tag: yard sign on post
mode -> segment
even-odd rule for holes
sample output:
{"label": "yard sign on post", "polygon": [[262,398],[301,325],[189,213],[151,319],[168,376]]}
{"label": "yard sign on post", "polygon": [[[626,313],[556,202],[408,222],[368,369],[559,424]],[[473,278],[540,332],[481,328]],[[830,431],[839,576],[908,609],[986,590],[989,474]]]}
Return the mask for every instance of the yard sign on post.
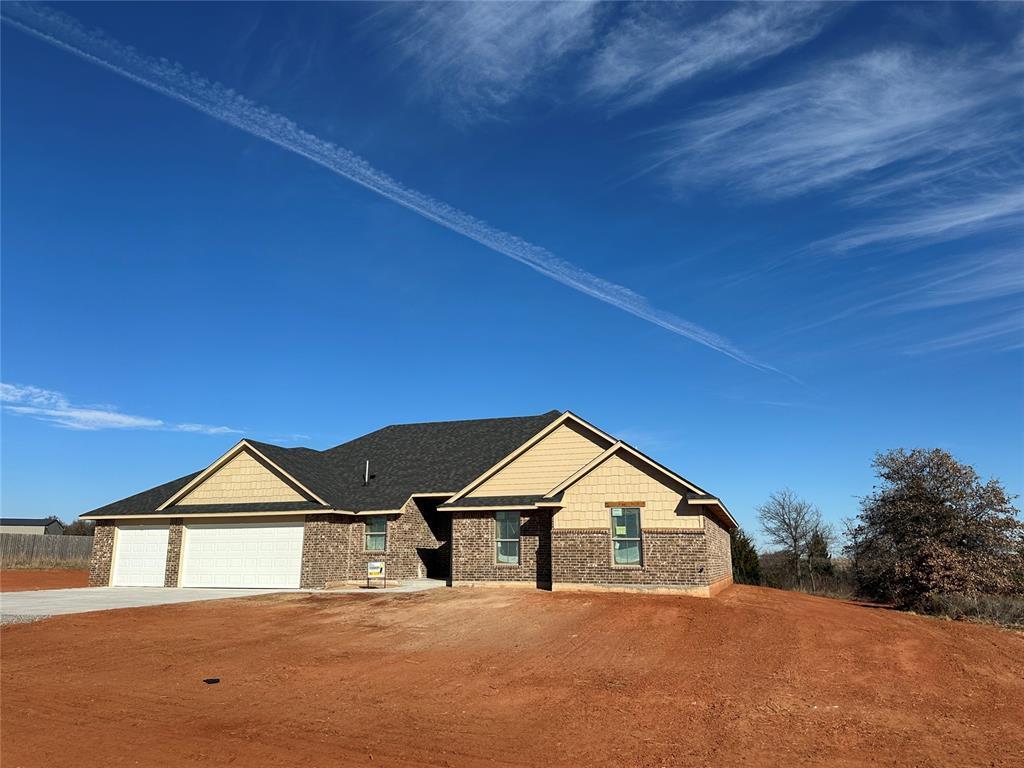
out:
{"label": "yard sign on post", "polygon": [[384,588],[386,588],[386,564],[382,561],[370,561],[367,565],[367,589],[371,586],[371,579],[382,579]]}

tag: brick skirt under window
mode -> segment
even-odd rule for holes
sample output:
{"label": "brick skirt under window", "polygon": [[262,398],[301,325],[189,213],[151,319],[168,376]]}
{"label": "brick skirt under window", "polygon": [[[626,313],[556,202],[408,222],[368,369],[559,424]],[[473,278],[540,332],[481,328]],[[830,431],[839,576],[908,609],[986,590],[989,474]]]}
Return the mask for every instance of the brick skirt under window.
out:
{"label": "brick skirt under window", "polygon": [[611,534],[608,530],[554,529],[551,538],[553,583],[582,584],[694,586],[706,586],[714,580],[709,563],[708,541],[703,530],[643,530],[642,535],[642,566],[613,566]]}

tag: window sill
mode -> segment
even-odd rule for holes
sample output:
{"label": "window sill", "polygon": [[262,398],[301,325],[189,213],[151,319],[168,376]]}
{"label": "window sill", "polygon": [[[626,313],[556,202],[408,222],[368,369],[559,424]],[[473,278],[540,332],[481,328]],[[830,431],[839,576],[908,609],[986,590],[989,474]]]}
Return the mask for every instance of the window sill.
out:
{"label": "window sill", "polygon": [[513,568],[517,567],[521,567],[522,563],[512,563],[494,562],[495,566],[500,567]]}
{"label": "window sill", "polygon": [[621,570],[643,570],[643,564],[616,564],[615,563],[611,564],[612,569]]}

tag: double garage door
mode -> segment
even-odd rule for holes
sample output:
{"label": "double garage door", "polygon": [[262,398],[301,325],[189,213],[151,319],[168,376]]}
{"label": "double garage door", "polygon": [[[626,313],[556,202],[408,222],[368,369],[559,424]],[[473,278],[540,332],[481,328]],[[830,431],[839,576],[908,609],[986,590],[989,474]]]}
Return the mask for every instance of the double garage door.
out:
{"label": "double garage door", "polygon": [[[185,524],[183,532],[180,568],[180,584],[184,587],[267,588],[298,588],[300,582],[303,536],[303,522],[299,520],[268,522],[255,520],[247,522],[240,521]],[[116,545],[112,583],[116,586],[164,586],[169,530],[167,525],[139,525],[135,526],[119,526]]]}

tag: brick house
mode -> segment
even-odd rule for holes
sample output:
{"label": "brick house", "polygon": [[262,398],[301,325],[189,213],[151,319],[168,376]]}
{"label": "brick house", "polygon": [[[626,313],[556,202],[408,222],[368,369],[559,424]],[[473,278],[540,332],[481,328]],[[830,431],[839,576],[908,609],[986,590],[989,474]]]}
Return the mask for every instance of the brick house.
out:
{"label": "brick house", "polygon": [[92,585],[312,588],[365,579],[368,563],[384,563],[389,579],[442,578],[450,584],[515,584],[545,588],[654,589],[711,596],[732,582],[729,532],[737,526],[724,504],[716,497],[571,412],[553,411],[536,416],[390,426],[330,449],[287,448],[245,439],[204,469],[82,515],[97,522],[90,578]]}

